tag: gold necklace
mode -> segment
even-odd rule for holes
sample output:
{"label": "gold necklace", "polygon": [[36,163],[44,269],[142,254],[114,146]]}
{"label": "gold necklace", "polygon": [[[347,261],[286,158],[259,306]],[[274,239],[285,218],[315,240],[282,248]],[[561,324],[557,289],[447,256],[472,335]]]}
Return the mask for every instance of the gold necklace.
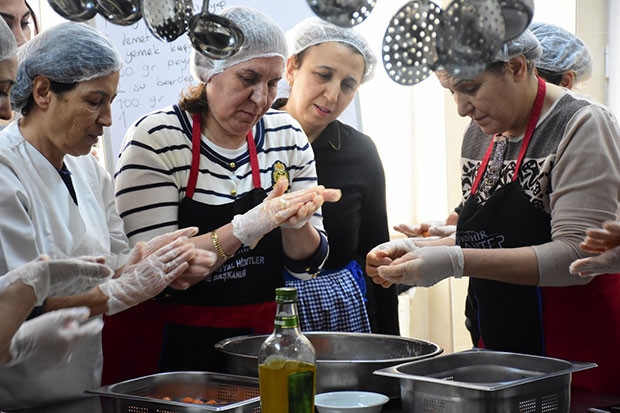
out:
{"label": "gold necklace", "polygon": [[337,130],[338,144],[337,146],[332,143],[331,140],[328,140],[328,141],[330,145],[335,151],[339,151],[341,148],[341,137],[339,125],[337,122]]}

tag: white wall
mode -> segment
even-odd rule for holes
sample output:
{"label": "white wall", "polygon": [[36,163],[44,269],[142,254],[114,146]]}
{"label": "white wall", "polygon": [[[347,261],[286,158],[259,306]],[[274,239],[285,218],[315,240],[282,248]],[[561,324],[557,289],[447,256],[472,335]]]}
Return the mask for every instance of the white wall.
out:
{"label": "white wall", "polygon": [[[608,104],[612,109],[616,115],[620,114],[620,80],[615,74],[620,73],[620,50],[608,46],[606,49],[606,54],[608,58],[607,65],[605,69],[605,75],[609,83],[609,91]],[[617,23],[620,16],[620,2],[616,1],[610,1],[608,17],[609,36],[607,45],[616,45],[620,44],[620,28]]]}

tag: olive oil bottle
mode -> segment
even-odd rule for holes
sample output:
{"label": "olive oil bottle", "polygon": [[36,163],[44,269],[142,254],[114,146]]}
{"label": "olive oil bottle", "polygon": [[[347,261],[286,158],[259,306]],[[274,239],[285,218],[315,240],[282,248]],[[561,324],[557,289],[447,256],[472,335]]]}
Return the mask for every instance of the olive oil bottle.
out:
{"label": "olive oil bottle", "polygon": [[298,291],[294,288],[277,288],[276,293],[276,299],[277,307],[273,333],[263,342],[258,355],[259,381],[262,413],[314,413],[314,398],[316,386],[316,357],[314,348],[311,343],[302,333],[300,329],[296,303]]}

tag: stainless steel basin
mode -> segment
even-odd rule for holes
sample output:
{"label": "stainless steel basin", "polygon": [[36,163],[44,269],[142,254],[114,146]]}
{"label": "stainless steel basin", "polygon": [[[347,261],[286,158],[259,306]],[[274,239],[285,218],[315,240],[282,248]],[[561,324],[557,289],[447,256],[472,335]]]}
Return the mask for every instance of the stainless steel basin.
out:
{"label": "stainless steel basin", "polygon": [[[314,346],[317,354],[317,393],[342,390],[363,390],[381,393],[393,398],[400,397],[399,383],[397,379],[373,375],[375,370],[411,361],[420,360],[441,354],[443,350],[437,345],[428,341],[411,338],[387,335],[334,332],[309,332],[305,333]],[[257,355],[260,347],[268,335],[252,335],[229,338],[217,343],[215,347],[225,355],[225,364],[227,373],[245,376],[258,377]]]}

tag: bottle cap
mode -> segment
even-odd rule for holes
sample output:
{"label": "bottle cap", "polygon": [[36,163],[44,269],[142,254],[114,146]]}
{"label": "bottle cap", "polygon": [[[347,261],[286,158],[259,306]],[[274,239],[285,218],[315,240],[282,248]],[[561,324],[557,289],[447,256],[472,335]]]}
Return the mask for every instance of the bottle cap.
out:
{"label": "bottle cap", "polygon": [[296,301],[297,297],[297,289],[293,287],[280,287],[282,288],[277,288],[275,294],[275,298],[277,302],[291,302]]}

